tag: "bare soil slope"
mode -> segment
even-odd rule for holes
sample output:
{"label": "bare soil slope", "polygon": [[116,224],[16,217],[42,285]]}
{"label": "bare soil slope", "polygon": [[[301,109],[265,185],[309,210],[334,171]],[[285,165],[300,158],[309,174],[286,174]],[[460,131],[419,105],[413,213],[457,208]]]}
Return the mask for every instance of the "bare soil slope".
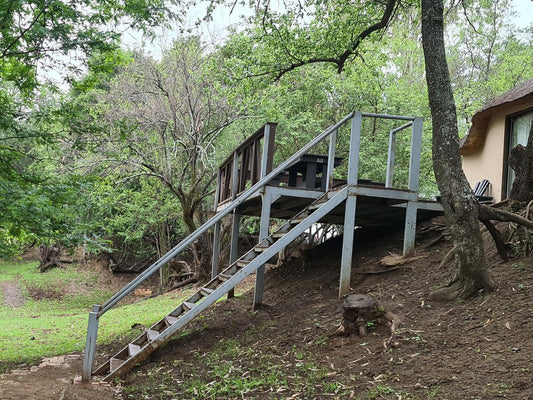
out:
{"label": "bare soil slope", "polygon": [[[498,289],[463,302],[439,303],[427,301],[429,291],[450,279],[455,271],[453,262],[439,270],[439,263],[451,246],[445,240],[426,248],[435,237],[425,237],[417,243],[417,259],[385,273],[378,260],[392,252],[400,253],[401,234],[380,234],[376,239],[356,243],[351,288],[354,293],[367,293],[376,297],[385,309],[404,317],[390,346],[383,343],[389,338],[388,330],[377,327],[366,337],[334,335],[342,317],[342,302],[337,296],[340,259],[340,239],[333,240],[308,252],[305,257],[270,269],[267,274],[264,307],[256,312],[250,311],[253,293],[217,304],[189,325],[187,334],[174,340],[135,369],[117,386],[107,386],[94,383],[90,386],[74,383],[80,372],[79,359],[58,372],[54,382],[66,382],[63,387],[39,397],[32,397],[35,388],[50,385],[49,377],[41,372],[1,376],[0,398],[103,399],[119,398],[146,399],[230,398],[263,399],[314,399],[337,398],[374,399],[533,399],[533,258],[502,263],[490,243],[487,251],[491,275]],[[227,393],[211,390],[221,381],[230,382],[236,376],[259,382],[256,387],[248,387],[237,396],[238,388]],[[216,366],[230,366],[223,375],[217,375]],[[17,391],[5,392],[11,383],[16,381]],[[112,348],[100,349],[99,354],[111,354]],[[197,391],[202,381],[206,392]]]}

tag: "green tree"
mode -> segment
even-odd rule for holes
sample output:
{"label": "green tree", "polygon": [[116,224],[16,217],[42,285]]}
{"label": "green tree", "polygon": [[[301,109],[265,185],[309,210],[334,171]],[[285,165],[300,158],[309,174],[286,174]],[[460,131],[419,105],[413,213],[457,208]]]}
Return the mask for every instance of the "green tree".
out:
{"label": "green tree", "polygon": [[[139,54],[135,55],[133,61],[119,69],[107,88],[95,91],[96,96],[90,91],[79,117],[70,121],[72,127],[83,142],[94,145],[93,151],[78,158],[78,165],[88,171],[96,165],[100,171],[110,168],[121,183],[145,182],[146,178],[157,180],[159,189],[168,191],[178,203],[179,217],[189,233],[194,232],[199,224],[205,221],[207,209],[205,199],[211,196],[217,161],[221,159],[215,155],[215,145],[224,131],[236,118],[224,95],[225,85],[218,80],[216,73],[216,58],[208,53],[197,38],[188,38],[176,42],[175,46],[165,54],[160,62]],[[198,277],[204,278],[208,275],[210,255],[210,241],[207,236],[193,244],[194,265],[193,269]],[[172,247],[171,237],[167,235],[167,240],[158,242],[158,251],[163,254]],[[166,197],[153,190],[142,195],[156,197],[160,204]]]}
{"label": "green tree", "polygon": [[[7,0],[0,3],[0,225],[1,254],[5,256],[12,254],[25,242],[47,242],[52,238],[58,238],[58,230],[52,226],[63,223],[53,223],[56,217],[66,214],[63,206],[72,203],[67,199],[69,190],[65,185],[72,185],[72,190],[79,189],[77,179],[60,178],[44,173],[46,167],[38,167],[37,164],[48,159],[35,149],[47,142],[55,142],[57,130],[47,130],[50,126],[38,125],[34,119],[43,115],[43,110],[35,105],[43,102],[38,95],[47,88],[38,81],[44,76],[37,73],[61,69],[64,78],[83,65],[84,57],[94,52],[116,47],[120,36],[117,32],[124,32],[128,27],[149,33],[152,27],[165,23],[169,23],[178,16],[171,8],[178,3],[173,0],[155,0],[127,2],[115,1],[100,2],[89,0],[73,1],[49,0]],[[68,232],[78,231],[71,224]],[[71,64],[67,61],[73,58],[77,61]],[[49,91],[46,96],[53,97],[54,93]],[[59,192],[51,186],[62,187]]]}

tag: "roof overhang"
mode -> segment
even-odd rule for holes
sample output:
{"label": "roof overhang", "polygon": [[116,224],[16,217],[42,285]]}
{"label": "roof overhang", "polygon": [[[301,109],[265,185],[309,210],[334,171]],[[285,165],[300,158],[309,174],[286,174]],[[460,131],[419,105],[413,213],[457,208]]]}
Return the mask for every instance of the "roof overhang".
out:
{"label": "roof overhang", "polygon": [[489,123],[492,115],[496,112],[500,110],[511,106],[515,107],[523,104],[524,106],[533,105],[533,79],[530,79],[491,101],[482,109],[475,113],[472,119],[472,125],[467,135],[460,142],[460,151],[461,155],[468,155],[476,153],[483,146],[486,136]]}

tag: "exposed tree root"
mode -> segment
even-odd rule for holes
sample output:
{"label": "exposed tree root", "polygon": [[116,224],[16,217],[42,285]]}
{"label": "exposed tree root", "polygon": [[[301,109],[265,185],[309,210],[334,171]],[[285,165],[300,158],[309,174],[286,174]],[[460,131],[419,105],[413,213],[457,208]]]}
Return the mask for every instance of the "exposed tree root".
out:
{"label": "exposed tree root", "polygon": [[470,297],[476,294],[479,290],[471,279],[462,279],[456,278],[445,287],[439,289],[429,294],[429,299],[435,301],[444,302],[453,301],[457,299],[465,299]]}
{"label": "exposed tree root", "polygon": [[[493,238],[500,256],[504,261],[508,261],[507,251],[503,240],[500,233],[491,221],[492,220],[515,223],[529,229],[533,229],[533,222],[529,218],[529,208],[533,205],[532,201],[528,206],[528,210],[524,217],[515,213],[484,205],[479,205],[479,218]],[[493,287],[489,282],[488,277],[477,279],[473,277],[462,276],[459,271],[448,285],[433,292],[429,296],[430,299],[436,301],[452,301],[459,298],[467,298],[475,295],[478,291],[484,289],[489,290]],[[445,256],[441,262],[439,268],[443,267],[452,260],[459,251],[458,247],[454,246]]]}
{"label": "exposed tree root", "polygon": [[447,263],[451,261],[451,260],[455,255],[457,253],[458,249],[455,245],[445,256],[441,262],[439,266],[439,269],[442,269]]}

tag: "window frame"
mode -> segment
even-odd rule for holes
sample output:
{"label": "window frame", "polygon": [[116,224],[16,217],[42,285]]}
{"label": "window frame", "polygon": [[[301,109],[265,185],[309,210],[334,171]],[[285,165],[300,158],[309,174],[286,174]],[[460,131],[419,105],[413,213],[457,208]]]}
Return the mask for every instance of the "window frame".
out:
{"label": "window frame", "polygon": [[518,118],[528,114],[533,114],[533,106],[528,108],[511,114],[506,115],[505,127],[504,149],[502,186],[501,190],[502,196],[502,200],[507,199],[510,193],[509,182],[509,176],[510,168],[508,164],[508,160],[510,151],[511,138],[513,126],[513,122]]}

